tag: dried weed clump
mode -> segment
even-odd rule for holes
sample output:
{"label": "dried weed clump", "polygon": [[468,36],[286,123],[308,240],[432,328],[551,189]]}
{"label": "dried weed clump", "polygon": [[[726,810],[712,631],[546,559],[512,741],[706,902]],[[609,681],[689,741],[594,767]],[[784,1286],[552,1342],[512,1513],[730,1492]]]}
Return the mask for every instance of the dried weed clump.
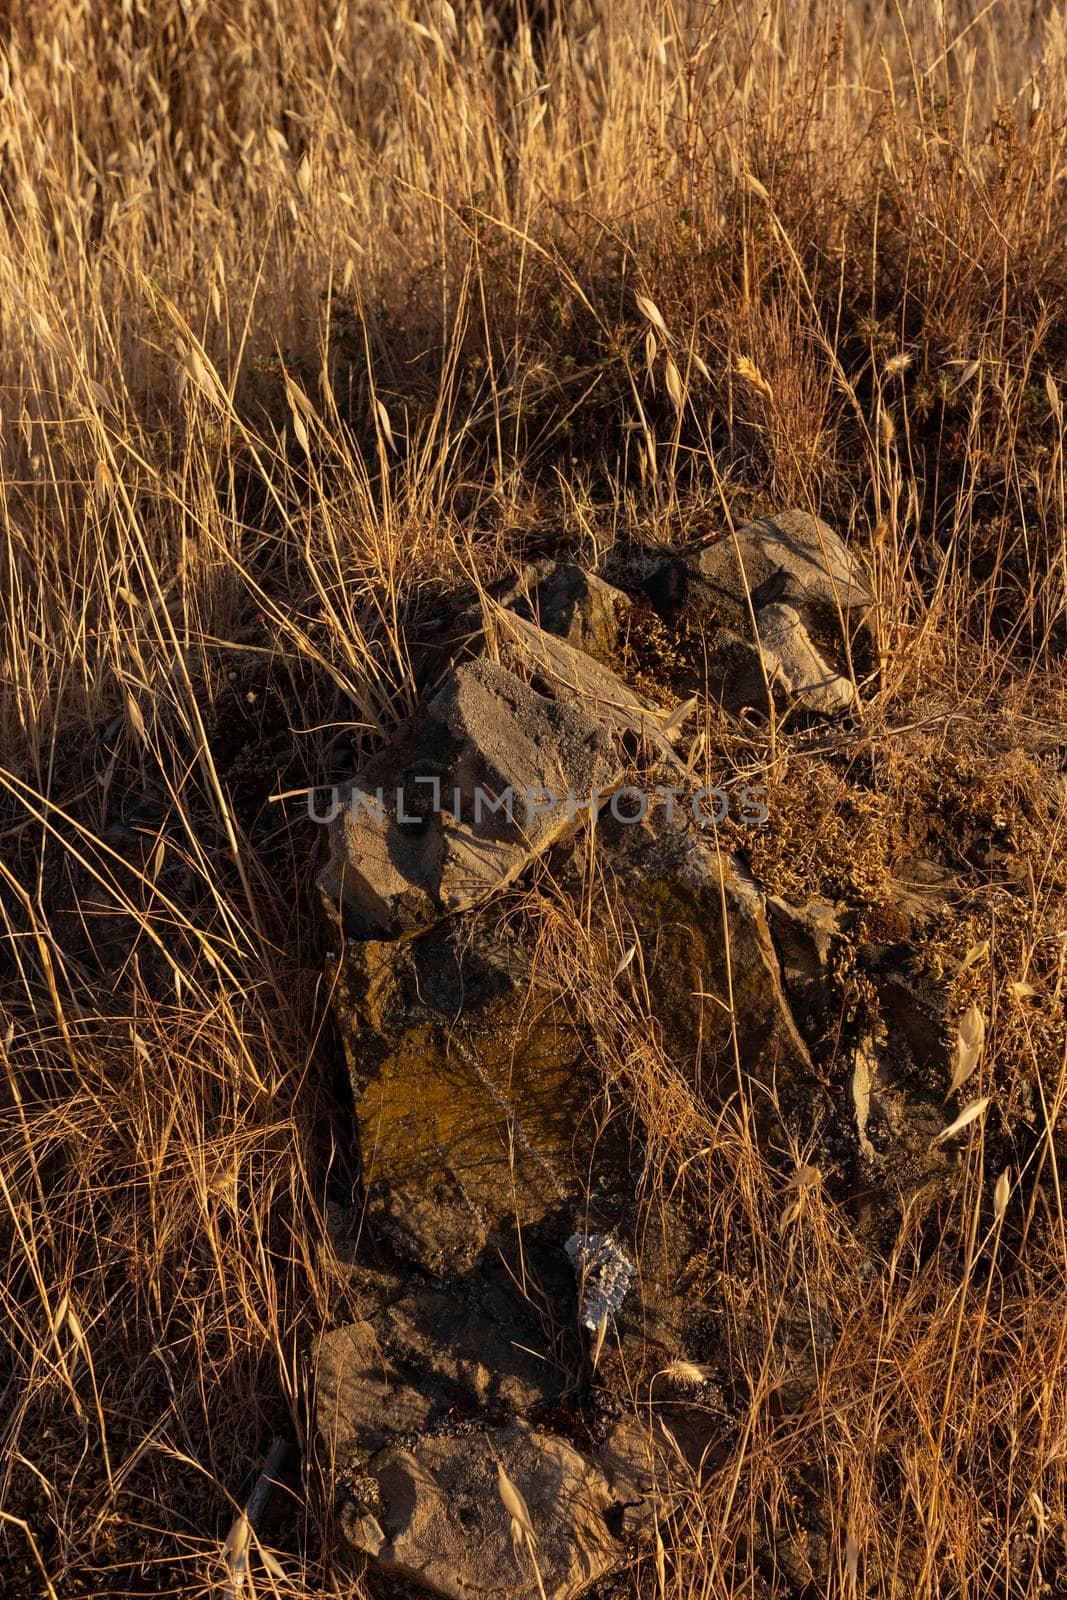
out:
{"label": "dried weed clump", "polygon": [[[352,1188],[351,1113],[339,1091],[313,881],[318,840],[298,792],[342,777],[415,703],[450,594],[561,547],[591,566],[706,536],[785,502],[820,510],[869,561],[879,601],[862,726],[847,749],[825,733],[705,720],[703,758],[769,781],[773,820],[745,849],[774,889],[833,893],[886,918],[888,878],[917,845],[987,894],[937,933],[954,961],[988,937],[992,954],[966,965],[952,1004],[988,1017],[980,1086],[993,1112],[953,1142],[951,1195],[937,1214],[916,1202],[886,1259],[871,1259],[831,1181],[787,1188],[811,1152],[758,1146],[745,1103],[698,1104],[610,976],[618,959],[557,928],[560,954],[663,1166],[684,1171],[708,1240],[709,1317],[729,1380],[721,1448],[633,1578],[639,1592],[678,1596],[1039,1596],[1062,1588],[1065,1552],[1067,1249],[1058,1164],[1065,1073],[1062,735],[1067,612],[1065,456],[1067,37],[1060,12],[1011,0],[746,6],[626,1],[401,0],[28,1],[0,27],[0,1350],[0,1587],[11,1597],[210,1593],[227,1581],[222,1543],[276,1435],[305,1463],[258,1533],[275,1566],[251,1559],[256,1589],[303,1597],[352,1591],[330,1560],[335,1483],[305,1432],[306,1349],[315,1331],[360,1309],[334,1261],[324,1217]],[[702,662],[650,626],[630,665],[650,683]],[[928,728],[933,698],[944,728],[963,709],[989,764],[939,734],[908,771],[908,728]],[[1003,1201],[998,1095],[1026,1109],[1031,1133]],[[815,1363],[818,1382],[791,1411],[781,1331]]]}

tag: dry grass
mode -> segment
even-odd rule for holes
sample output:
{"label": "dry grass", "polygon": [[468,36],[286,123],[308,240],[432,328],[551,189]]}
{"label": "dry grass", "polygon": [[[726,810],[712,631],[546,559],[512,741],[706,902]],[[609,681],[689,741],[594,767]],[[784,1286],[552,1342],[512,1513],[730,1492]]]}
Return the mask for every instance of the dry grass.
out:
{"label": "dry grass", "polygon": [[[276,1433],[303,1443],[306,1339],[347,1304],[324,1231],[326,1201],[350,1184],[311,884],[317,840],[299,805],[268,797],[341,774],[413,701],[410,643],[448,588],[564,537],[589,562],[633,541],[679,541],[783,501],[819,508],[869,557],[881,599],[882,659],[863,685],[876,788],[896,793],[889,725],[922,719],[927,698],[1028,731],[1063,719],[1067,586],[1064,407],[1067,403],[1067,30],[1061,9],[1011,0],[791,5],[583,0],[527,21],[519,5],[297,0],[41,0],[14,10],[0,52],[0,608],[0,1190],[4,1404],[0,1560],[9,1596],[222,1592],[221,1542]],[[720,1327],[739,1377],[726,1453],[636,1581],[680,1598],[800,1594],[803,1578],[761,1565],[767,1527],[805,1518],[804,1492],[830,1497],[828,1595],[1031,1596],[1057,1592],[1065,1578],[1067,1254],[1053,1136],[1067,1077],[1038,1026],[1023,1032],[1042,1086],[1027,1182],[995,1225],[981,1136],[972,1139],[932,1252],[927,1218],[907,1216],[889,1261],[874,1271],[824,1186],[807,1187],[784,1231],[785,1181],[802,1150],[765,1163],[745,1130],[694,1106],[678,1121],[675,1083],[644,1083],[644,1108],[669,1095],[673,1134],[706,1184],[710,1257],[718,1259]],[[328,1486],[311,1466],[269,1531],[288,1579],[260,1577],[257,1592],[331,1595]],[[771,1330],[802,1311],[821,1365],[815,1402],[784,1423]],[[1062,817],[1045,826],[1030,883],[1031,953],[1061,912]]]}

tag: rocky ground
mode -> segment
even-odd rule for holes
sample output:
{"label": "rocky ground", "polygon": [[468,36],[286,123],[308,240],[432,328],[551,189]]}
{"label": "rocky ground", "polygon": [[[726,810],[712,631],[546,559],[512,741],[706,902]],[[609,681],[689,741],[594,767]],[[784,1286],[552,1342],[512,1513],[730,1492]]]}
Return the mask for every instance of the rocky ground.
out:
{"label": "rocky ground", "polygon": [[[816,1403],[838,1310],[806,1300],[732,1350],[722,1344],[722,1293],[745,1263],[716,1259],[701,1191],[709,1152],[731,1122],[748,1121],[783,1176],[782,1236],[800,1232],[811,1197],[829,1193],[852,1219],[860,1279],[878,1275],[907,1212],[932,1214],[970,1140],[1022,1161],[1041,1086],[1024,1074],[995,1088],[982,1071],[991,929],[1006,948],[1028,908],[1023,818],[1062,806],[1063,777],[1034,757],[1017,758],[981,839],[961,826],[962,752],[947,764],[939,806],[917,793],[899,809],[885,763],[922,773],[922,727],[886,730],[884,746],[860,732],[863,683],[877,655],[876,605],[865,570],[827,524],[789,510],[692,548],[615,561],[606,577],[548,558],[466,605],[421,644],[424,694],[414,717],[339,793],[322,889],[335,947],[330,978],[354,1096],[361,1162],[361,1192],[331,1220],[364,1317],[323,1334],[315,1347],[314,1426],[336,1473],[339,1547],[351,1564],[457,1600],[500,1594],[576,1597],[644,1554],[655,1567],[665,1529],[722,1455],[730,1433],[728,1397],[753,1361],[772,1365],[782,1426]],[[793,1531],[763,1529],[766,1562],[817,1591],[828,1578],[830,1516],[813,1490]],[[1058,929],[1031,947],[996,1024],[1005,1033],[1040,1011],[1055,1034],[1065,945]],[[737,769],[709,772],[710,729],[727,713],[782,744],[758,785]]]}

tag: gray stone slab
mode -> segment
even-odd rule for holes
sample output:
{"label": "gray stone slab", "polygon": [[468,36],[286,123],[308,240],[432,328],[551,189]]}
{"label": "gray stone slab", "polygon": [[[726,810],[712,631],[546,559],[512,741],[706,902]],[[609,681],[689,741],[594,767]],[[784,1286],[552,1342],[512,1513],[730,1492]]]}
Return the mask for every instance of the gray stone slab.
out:
{"label": "gray stone slab", "polygon": [[[563,1440],[516,1421],[492,1431],[422,1438],[413,1447],[388,1446],[369,1464],[376,1491],[374,1508],[349,1504],[342,1518],[342,1530],[354,1553],[369,1556],[379,1570],[453,1600],[488,1600],[493,1597],[533,1600],[542,1592],[556,1600],[572,1600],[618,1564],[624,1553],[609,1531],[607,1518],[615,1503],[607,1478],[601,1469]],[[498,1465],[526,1502],[534,1548],[513,1537],[510,1517],[499,1491]]]}
{"label": "gray stone slab", "polygon": [[375,756],[339,796],[340,809],[331,827],[331,857],[318,881],[329,907],[339,910],[345,930],[357,936],[395,937],[420,931],[445,916],[476,904],[515,877],[574,822],[565,797],[570,794],[584,800],[596,790],[609,790],[623,772],[623,756],[597,705],[587,704],[579,686],[567,700],[542,694],[496,662],[480,660],[462,664],[395,740]]}

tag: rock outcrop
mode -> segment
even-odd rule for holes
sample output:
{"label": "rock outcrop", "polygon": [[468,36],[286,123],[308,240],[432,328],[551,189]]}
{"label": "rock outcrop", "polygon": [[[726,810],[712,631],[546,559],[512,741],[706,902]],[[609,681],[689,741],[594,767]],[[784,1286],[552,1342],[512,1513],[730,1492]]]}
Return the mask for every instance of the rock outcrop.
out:
{"label": "rock outcrop", "polygon": [[[338,1470],[341,1539],[351,1557],[443,1596],[576,1596],[625,1560],[633,1540],[649,1540],[685,1483],[716,1457],[719,1414],[700,1395],[702,1235],[682,1195],[647,1185],[648,1133],[633,1120],[627,1061],[604,1044],[590,994],[595,984],[634,1022],[663,1082],[682,1085],[689,1103],[713,1107],[757,1086],[756,1108],[827,1099],[810,1055],[842,1021],[826,1016],[834,966],[852,934],[842,907],[819,897],[798,908],[767,894],[711,824],[707,799],[673,745],[686,714],[655,706],[614,669],[641,602],[572,566],[540,563],[463,622],[464,647],[408,724],[343,790],[321,886],[335,930],[334,993],[354,1097],[362,1165],[361,1229],[396,1285],[358,1321],[322,1335],[315,1353],[315,1424]],[[661,613],[704,631],[709,687],[725,704],[835,717],[856,709],[850,646],[865,630],[874,598],[859,564],[825,524],[791,511],[659,565],[645,586]],[[905,1020],[877,1030],[878,996],[897,981],[892,963],[870,989],[871,1026],[852,1037],[844,1136],[859,1170],[877,1182],[903,1150],[921,1177],[934,1170],[930,1105],[915,1106],[897,1060],[913,1067],[927,1013],[900,1003],[918,1037],[904,1047]],[[834,1330],[807,1307],[775,1334],[780,1406],[804,1406]],[[600,1299],[574,1273],[589,1238],[618,1270]],[[528,1506],[529,1529],[517,1525],[501,1494],[501,1471]],[[669,1374],[697,1373],[696,1390],[678,1389]]]}
{"label": "rock outcrop", "polygon": [[[611,1299],[611,1332],[595,1330],[602,1376],[625,1389],[648,1364],[685,1358],[695,1313],[687,1284],[700,1244],[677,1206],[651,1231],[635,1190],[639,1130],[620,1117],[587,1015],[541,948],[542,931],[516,901],[503,928],[494,896],[544,859],[561,921],[610,949],[619,906],[644,951],[644,971],[661,1001],[651,1022],[663,1060],[702,1096],[731,1096],[741,1076],[803,1078],[811,1064],[785,992],[760,890],[735,857],[720,850],[666,731],[671,722],[607,666],[629,603],[598,582],[566,570],[542,576],[531,597],[485,618],[484,656],[458,663],[395,740],[369,762],[344,793],[321,886],[338,928],[337,1007],[355,1095],[369,1235],[424,1282],[363,1320],[324,1336],[317,1350],[316,1422],[334,1457],[357,1482],[341,1518],[350,1550],[444,1595],[536,1592],[528,1548],[515,1551],[492,1475],[498,1458],[526,1497],[537,1534],[536,1556],[547,1591],[569,1597],[622,1559],[647,1493],[584,1446],[543,1425],[590,1355],[564,1245],[574,1233],[619,1240],[620,1258],[641,1259],[640,1285]],[[673,1420],[683,1433],[699,1414],[682,1405]],[[629,809],[612,798],[626,777]],[[596,648],[600,661],[573,647],[573,639]]]}
{"label": "rock outcrop", "polygon": [[[334,1195],[323,1265],[345,1277],[354,1321],[322,1333],[313,1351],[313,1425],[336,1486],[336,1551],[349,1565],[443,1596],[578,1596],[633,1563],[654,1574],[659,1538],[683,1539],[696,1492],[719,1499],[769,1425],[797,1445],[781,1480],[745,1493],[745,1581],[821,1593],[841,1559],[839,1485],[828,1489],[817,1443],[827,1411],[845,1392],[885,1262],[966,1242],[946,1221],[952,1171],[980,1130],[991,1172],[1022,1165],[1009,1117],[1029,1113],[1023,1082],[1011,1108],[1000,1078],[1004,1036],[1048,985],[1006,879],[984,898],[969,863],[988,874],[1013,815],[997,787],[972,795],[973,763],[950,764],[949,727],[864,727],[861,699],[873,658],[875,596],[857,555],[816,518],[790,511],[673,555],[617,556],[610,583],[547,558],[457,603],[414,641],[424,695],[412,718],[344,790],[321,883],[333,934],[330,977],[358,1132],[360,1181],[351,1205]],[[953,1085],[948,1053],[972,1016],[990,1024],[990,1059],[975,1054]],[[1018,952],[1025,980],[1003,982]]]}

